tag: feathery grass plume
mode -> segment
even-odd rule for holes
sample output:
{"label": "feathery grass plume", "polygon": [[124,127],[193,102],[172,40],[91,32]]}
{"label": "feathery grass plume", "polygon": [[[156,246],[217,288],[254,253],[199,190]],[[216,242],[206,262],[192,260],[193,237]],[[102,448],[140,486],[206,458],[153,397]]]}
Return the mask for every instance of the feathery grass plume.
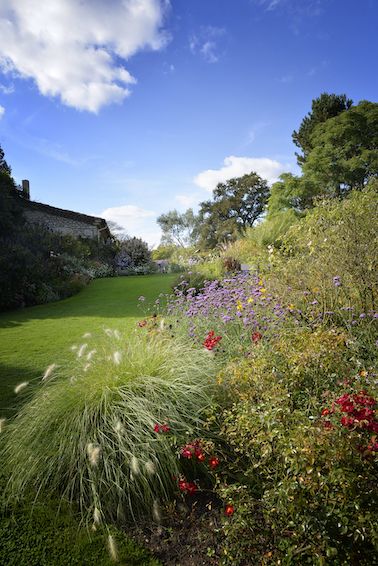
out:
{"label": "feathery grass plume", "polygon": [[113,330],[109,328],[105,328],[104,330],[105,334],[109,337],[112,337],[113,335]]}
{"label": "feathery grass plume", "polygon": [[147,472],[150,476],[154,475],[156,472],[156,468],[154,463],[150,460],[148,460],[145,464],[145,468]]}
{"label": "feathery grass plume", "polygon": [[87,332],[82,336],[84,339],[92,337],[92,334],[90,332]]}
{"label": "feathery grass plume", "polygon": [[83,371],[85,372],[89,371],[88,370],[91,366],[91,364],[90,363],[86,363],[83,367]]}
{"label": "feathery grass plume", "polygon": [[71,351],[76,351],[78,347],[77,345],[72,345],[70,348]]}
{"label": "feathery grass plume", "polygon": [[119,331],[116,328],[113,332],[114,336],[117,340],[120,340],[121,339],[121,335]]}
{"label": "feathery grass plume", "polygon": [[97,350],[95,349],[91,350],[87,355],[87,360],[90,361],[97,352]]}
{"label": "feathery grass plume", "polygon": [[138,475],[140,473],[139,460],[134,455],[131,460],[130,467],[134,475]]}
{"label": "feathery grass plume", "polygon": [[87,344],[85,343],[80,346],[78,351],[77,356],[79,358],[83,355],[86,348],[87,348]]}
{"label": "feathery grass plume", "polygon": [[[171,445],[172,434],[179,444],[184,444],[189,436],[195,438],[200,437],[203,432],[201,416],[211,403],[218,358],[209,358],[205,350],[193,347],[188,341],[177,341],[159,333],[155,335],[131,334],[126,341],[118,341],[118,349],[122,355],[118,366],[108,354],[114,351],[114,336],[109,337],[103,332],[98,336],[93,336],[92,340],[97,352],[86,372],[83,368],[84,364],[73,354],[70,362],[60,365],[59,375],[54,379],[43,382],[31,401],[24,404],[7,428],[4,450],[4,464],[9,472],[7,498],[14,498],[35,489],[42,498],[45,493],[54,494],[78,503],[84,520],[93,523],[93,507],[101,509],[102,522],[110,523],[119,520],[121,509],[126,518],[137,520],[152,515],[156,498],[162,505],[176,497],[177,483],[172,477],[182,474],[182,465]],[[165,434],[157,434],[154,425],[168,420],[172,432]],[[130,468],[133,454],[138,459],[139,474]]]}
{"label": "feathery grass plume", "polygon": [[119,561],[118,560],[118,551],[117,547],[116,542],[113,536],[109,534],[108,539],[108,544],[109,552],[111,559],[115,562]]}
{"label": "feathery grass plume", "polygon": [[160,504],[159,504],[158,500],[154,500],[153,504],[153,508],[152,515],[155,522],[160,524],[162,520]]}
{"label": "feathery grass plume", "polygon": [[54,370],[57,366],[54,362],[53,364],[49,365],[45,371],[45,372],[42,378],[42,381],[45,381],[49,379],[52,374]]}
{"label": "feathery grass plume", "polygon": [[101,450],[100,446],[96,446],[92,443],[87,444],[87,453],[90,463],[92,467],[96,467],[98,464],[100,456]]}
{"label": "feathery grass plume", "polygon": [[96,506],[93,513],[93,522],[96,526],[97,525],[101,523],[101,513],[100,511]]}
{"label": "feathery grass plume", "polygon": [[113,354],[113,360],[116,365],[120,365],[122,357],[122,355],[120,351],[115,351]]}
{"label": "feathery grass plume", "polygon": [[115,423],[114,429],[116,433],[121,434],[124,430],[124,428],[121,421],[119,420]]}
{"label": "feathery grass plume", "polygon": [[14,392],[17,394],[27,387],[29,383],[30,382],[21,382],[23,383],[19,383],[14,389]]}
{"label": "feathery grass plume", "polygon": [[6,422],[6,418],[0,418],[0,433],[4,430]]}

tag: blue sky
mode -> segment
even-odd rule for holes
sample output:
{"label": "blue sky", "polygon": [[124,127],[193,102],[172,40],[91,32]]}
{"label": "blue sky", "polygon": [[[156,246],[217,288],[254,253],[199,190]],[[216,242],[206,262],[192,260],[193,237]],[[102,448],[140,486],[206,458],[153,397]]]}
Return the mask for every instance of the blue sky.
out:
{"label": "blue sky", "polygon": [[176,208],[182,211],[207,199],[218,182],[255,170],[271,182],[283,171],[297,171],[291,134],[311,107],[311,100],[323,92],[345,93],[356,102],[363,99],[377,101],[377,42],[378,2],[373,0],[163,0],[50,0],[0,0],[0,141],[17,182],[25,178],[30,179],[32,199],[59,207],[113,219],[124,226],[129,234],[143,237],[152,245],[158,244],[161,235],[154,219],[161,213]]}

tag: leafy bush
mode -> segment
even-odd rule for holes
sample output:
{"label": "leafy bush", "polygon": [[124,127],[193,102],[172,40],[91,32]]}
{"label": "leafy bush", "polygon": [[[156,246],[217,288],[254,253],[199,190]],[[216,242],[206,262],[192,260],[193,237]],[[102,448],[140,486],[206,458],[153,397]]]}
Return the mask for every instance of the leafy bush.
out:
{"label": "leafy bush", "polygon": [[196,436],[201,426],[200,414],[210,403],[210,378],[216,368],[204,350],[195,350],[186,343],[163,338],[155,331],[144,336],[136,335],[125,338],[116,331],[105,329],[104,339],[91,340],[75,348],[76,356],[71,365],[63,368],[48,367],[40,387],[6,430],[6,447],[3,461],[10,473],[9,492],[10,498],[22,496],[31,488],[38,493],[58,493],[70,501],[79,502],[82,513],[95,523],[134,518],[147,514],[157,517],[160,504],[170,499],[178,487],[174,477],[180,474],[178,458],[171,450],[171,436],[184,439],[187,435]]}
{"label": "leafy bush", "polygon": [[[228,365],[221,373],[219,379],[233,404],[218,417],[223,438],[223,450],[229,450],[223,479],[219,483],[218,492],[224,500],[231,500],[236,510],[233,520],[227,522],[225,545],[228,558],[225,563],[248,564],[240,548],[270,556],[276,563],[280,559],[282,564],[321,564],[332,558],[332,564],[370,564],[378,548],[378,525],[374,509],[378,502],[374,478],[378,461],[378,444],[374,445],[374,427],[378,428],[376,407],[377,389],[372,378],[373,371],[350,372],[350,355],[343,336],[324,330],[313,336],[310,331],[302,332],[300,338],[294,334],[281,336],[269,349],[260,344],[248,359]],[[365,414],[354,412],[356,420],[352,425],[343,419],[341,410],[349,410],[348,400],[353,399],[355,404],[363,396],[369,405],[371,429],[365,430]],[[334,407],[331,420],[328,407]],[[249,541],[253,532],[255,540]]]}
{"label": "leafy bush", "polygon": [[312,294],[317,288],[317,296],[312,299],[318,302],[322,311],[334,311],[336,307],[353,308],[357,314],[373,311],[377,305],[378,285],[377,253],[378,241],[377,221],[378,213],[378,196],[377,185],[373,183],[364,190],[351,193],[350,197],[340,202],[333,199],[319,203],[317,207],[289,231],[284,241],[281,253],[274,254],[274,279],[281,288],[290,287],[292,291],[303,296],[303,290]]}
{"label": "leafy bush", "polygon": [[116,268],[122,272],[129,270],[134,270],[137,268],[145,269],[151,262],[151,253],[148,248],[148,244],[139,238],[133,237],[128,237],[120,242],[120,249],[115,259]]}

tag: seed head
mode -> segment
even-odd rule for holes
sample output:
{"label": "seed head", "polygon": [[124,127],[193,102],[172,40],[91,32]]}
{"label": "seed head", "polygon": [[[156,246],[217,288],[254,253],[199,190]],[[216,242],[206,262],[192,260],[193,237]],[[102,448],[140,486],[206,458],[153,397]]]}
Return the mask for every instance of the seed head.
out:
{"label": "seed head", "polygon": [[88,361],[92,359],[92,358],[95,354],[98,351],[95,349],[91,350],[87,355],[87,359]]}
{"label": "seed head", "polygon": [[57,366],[54,362],[53,364],[49,365],[46,370],[42,378],[42,381],[47,381],[50,377],[52,374],[54,370]]}
{"label": "seed head", "polygon": [[87,344],[85,343],[86,344],[82,344],[79,348],[77,355],[78,358],[82,357],[82,355],[83,355],[86,348],[87,348]]}
{"label": "seed head", "polygon": [[113,354],[113,360],[116,365],[119,365],[121,363],[122,355],[120,351],[115,351]]}
{"label": "seed head", "polygon": [[138,460],[134,455],[131,460],[130,466],[132,471],[134,475],[138,475],[140,473],[139,462]]}
{"label": "seed head", "polygon": [[14,392],[17,394],[27,387],[27,386],[29,382],[21,382],[23,383],[19,383],[14,389]]}
{"label": "seed head", "polygon": [[83,338],[89,338],[93,335],[89,332],[86,332],[83,336]]}
{"label": "seed head", "polygon": [[145,468],[147,472],[150,476],[154,475],[156,472],[156,468],[154,463],[150,460],[148,460],[145,465]]}
{"label": "seed head", "polygon": [[161,511],[159,503],[157,500],[154,500],[153,507],[153,517],[156,523],[161,523]]}
{"label": "seed head", "polygon": [[87,444],[87,452],[90,463],[92,467],[96,467],[98,464],[100,456],[101,450],[100,446],[96,446],[92,443]]}
{"label": "seed head", "polygon": [[114,537],[111,535],[109,535],[108,538],[108,542],[109,552],[111,559],[115,562],[119,561],[118,560],[118,552],[116,543]]}

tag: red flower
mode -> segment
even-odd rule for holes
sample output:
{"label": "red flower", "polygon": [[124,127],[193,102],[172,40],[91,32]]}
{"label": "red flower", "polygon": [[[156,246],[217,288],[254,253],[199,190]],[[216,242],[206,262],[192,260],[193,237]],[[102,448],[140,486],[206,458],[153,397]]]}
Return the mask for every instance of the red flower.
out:
{"label": "red flower", "polygon": [[324,428],[329,430],[333,429],[333,425],[332,425],[331,421],[327,420],[326,419],[323,423]]}
{"label": "red flower", "polygon": [[229,516],[233,515],[235,510],[234,511],[234,506],[232,505],[226,505],[225,509],[225,513],[228,517]]}
{"label": "red flower", "polygon": [[198,489],[196,484],[193,482],[188,482],[186,488],[186,490],[189,495],[193,495]]}
{"label": "red flower", "polygon": [[157,423],[154,426],[154,432],[159,433],[165,432],[169,432],[170,431],[170,427],[169,425],[165,423],[161,425]]}
{"label": "red flower", "polygon": [[209,461],[209,466],[213,469],[215,469],[219,464],[219,459],[216,457],[211,457]]}
{"label": "red flower", "polygon": [[193,454],[192,450],[188,447],[184,447],[181,451],[181,456],[188,459],[191,459]]}
{"label": "red flower", "polygon": [[197,485],[193,482],[188,482],[184,479],[180,479],[178,482],[178,486],[180,490],[181,491],[190,495],[193,495],[198,489]]}
{"label": "red flower", "polygon": [[200,452],[196,454],[197,459],[202,462],[205,461],[206,457],[204,453],[202,452]]}
{"label": "red flower", "polygon": [[327,408],[324,408],[321,413],[322,416],[325,416],[329,414],[330,412],[331,411]]}
{"label": "red flower", "polygon": [[354,421],[353,417],[349,417],[343,416],[340,421],[343,427],[344,426],[349,428],[353,426],[354,422]]}
{"label": "red flower", "polygon": [[215,334],[214,330],[210,330],[208,334],[203,343],[203,346],[210,351],[215,347],[222,338],[221,336],[215,336]]}
{"label": "red flower", "polygon": [[251,339],[254,343],[258,343],[261,339],[262,338],[262,334],[259,332],[257,331],[252,334]]}

